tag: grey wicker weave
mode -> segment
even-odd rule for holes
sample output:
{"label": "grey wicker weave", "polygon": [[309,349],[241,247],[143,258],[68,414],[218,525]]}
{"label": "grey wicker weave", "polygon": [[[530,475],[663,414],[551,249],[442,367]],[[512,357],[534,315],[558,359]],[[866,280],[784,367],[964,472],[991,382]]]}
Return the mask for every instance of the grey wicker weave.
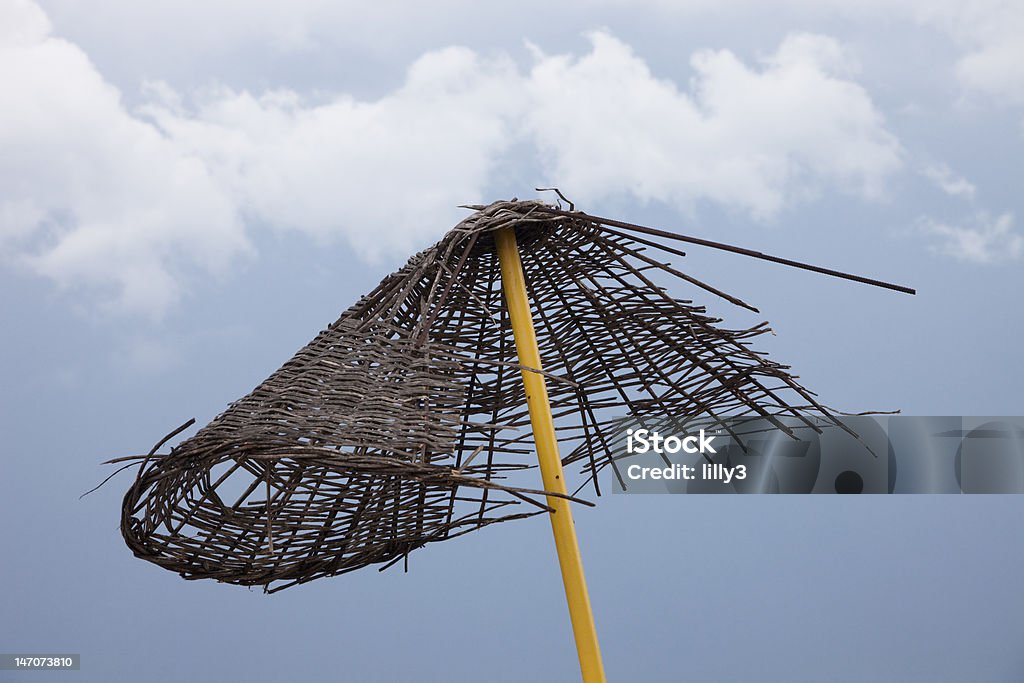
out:
{"label": "grey wicker weave", "polygon": [[765,323],[750,329],[728,330],[694,303],[674,296],[663,286],[672,276],[746,306],[658,260],[656,250],[682,255],[670,246],[541,202],[512,200],[482,207],[362,298],[260,385],[170,452],[137,458],[138,476],[124,498],[121,522],[123,537],[135,555],[192,579],[205,578],[274,590],[377,563],[387,566],[427,543],[547,510],[542,491],[533,490],[522,473],[532,462],[530,427],[492,234],[498,227],[514,226],[521,251],[564,464],[580,467],[580,484],[599,490],[598,473],[612,462],[613,419],[622,416],[763,416],[829,414],[783,367],[748,347],[750,340],[768,329]]}

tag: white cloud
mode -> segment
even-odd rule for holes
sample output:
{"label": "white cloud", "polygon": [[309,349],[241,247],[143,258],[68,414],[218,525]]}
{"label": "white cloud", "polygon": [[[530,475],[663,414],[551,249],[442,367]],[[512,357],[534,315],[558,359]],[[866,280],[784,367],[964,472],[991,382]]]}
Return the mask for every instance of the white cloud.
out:
{"label": "white cloud", "polygon": [[800,34],[790,36],[757,68],[748,67],[729,51],[700,51],[690,59],[695,73],[690,92],[682,92],[673,82],[656,78],[628,46],[607,34],[592,34],[593,51],[577,60],[567,56],[541,57],[530,73],[527,126],[551,162],[550,179],[583,200],[626,191],[638,197],[685,204],[701,198],[748,210],[753,216],[768,217],[828,182],[837,189],[878,197],[886,178],[901,165],[902,150],[863,88],[832,73],[853,68],[836,41],[823,36]]}
{"label": "white cloud", "polygon": [[221,269],[233,255],[245,249],[247,244],[235,205],[209,175],[204,163],[125,110],[115,89],[105,82],[78,47],[49,35],[47,20],[32,3],[17,1],[3,3],[0,21],[0,90],[4,97],[0,123],[0,237],[7,246],[6,255],[67,287],[99,287],[125,308],[158,313],[176,300],[180,291],[178,260]]}
{"label": "white cloud", "polygon": [[[829,26],[838,21],[879,26],[879,35],[887,35],[895,23],[937,30],[954,41],[960,52],[951,73],[964,87],[1021,104],[1024,100],[1024,6],[1019,0],[839,0],[780,0],[768,6],[762,0],[578,0],[556,4],[527,0],[515,3],[481,3],[468,0],[439,0],[429,3],[360,3],[349,0],[294,0],[286,4],[269,0],[221,0],[212,3],[201,0],[105,0],[99,4],[74,0],[41,0],[60,25],[115,64],[118,54],[131,53],[140,73],[151,75],[184,69],[189,75],[208,75],[210,63],[221,63],[226,55],[242,55],[242,59],[258,58],[269,51],[276,55],[338,48],[344,56],[358,53],[388,60],[394,55],[418,54],[438,43],[466,42],[458,36],[479,33],[479,26],[502,26],[502,36],[486,35],[490,44],[536,31],[554,32],[552,24],[571,34],[595,25],[622,24],[642,27],[670,19],[714,24],[725,18],[747,37],[767,24],[773,32],[779,26]],[[538,29],[535,16],[546,16],[548,25]],[[111,31],[111,27],[131,26],[132,30]],[[623,21],[623,7],[628,8],[628,20]]]}
{"label": "white cloud", "polygon": [[50,23],[45,13],[34,3],[27,0],[10,0],[0,6],[0,45],[18,46],[33,45],[44,39],[51,30]]}
{"label": "white cloud", "polygon": [[935,4],[923,2],[918,16],[942,27],[962,48],[964,53],[956,64],[955,73],[960,83],[967,88],[979,91],[1016,105],[1024,104],[1024,4],[1016,0],[946,0]]}
{"label": "white cloud", "polygon": [[515,132],[510,128],[520,105],[515,67],[504,60],[483,60],[465,48],[449,48],[427,54],[411,65],[405,83],[396,91],[376,101],[360,101],[341,94],[322,104],[309,104],[294,92],[280,91],[261,95],[225,90],[206,94],[195,112],[182,112],[173,106],[151,105],[145,110],[177,147],[202,157],[213,174],[246,213],[277,227],[297,229],[319,239],[343,236],[363,255],[372,257],[382,252],[406,252],[466,215],[457,205],[483,200],[483,187],[493,164],[507,148]]}
{"label": "white cloud", "polygon": [[[952,65],[951,76],[965,89],[989,95],[1000,101],[1015,105],[1024,105],[1024,3],[1019,0],[860,0],[781,0],[770,4],[770,15],[786,17],[791,25],[804,25],[823,21],[865,22],[878,28],[881,35],[888,33],[894,23],[901,22],[939,31],[955,43],[959,53]],[[753,23],[743,18],[760,16],[768,5],[760,0],[630,0],[604,0],[602,4],[627,6],[635,12],[644,7],[675,15],[683,14],[689,19],[733,15],[737,24]]]}
{"label": "white cloud", "polygon": [[1014,217],[1012,213],[1006,212],[994,218],[986,213],[977,213],[967,225],[953,225],[925,217],[919,220],[919,227],[924,232],[941,238],[940,242],[933,247],[934,251],[965,261],[981,264],[1020,260],[1024,255],[1024,237],[1014,230]]}
{"label": "white cloud", "polygon": [[29,1],[2,4],[0,43],[0,90],[6,97],[0,117],[0,238],[10,257],[65,286],[95,288],[124,308],[161,313],[181,295],[183,275],[195,269],[218,270],[249,250],[252,224],[296,230],[320,240],[344,239],[363,255],[408,251],[437,235],[462,215],[457,204],[485,200],[495,168],[516,149],[538,149],[545,160],[544,180],[585,201],[620,192],[684,206],[702,198],[766,218],[828,186],[874,198],[901,163],[902,150],[862,87],[848,78],[857,68],[833,38],[806,34],[792,35],[758,65],[746,65],[729,51],[701,51],[691,58],[695,75],[688,90],[656,76],[628,46],[605,32],[591,35],[591,50],[582,56],[538,54],[525,72],[507,57],[485,57],[459,46],[428,52],[413,63],[400,87],[376,99],[362,100],[343,93],[320,95],[315,102],[286,89],[255,94],[221,86],[183,95],[164,84],[150,83],[146,105],[132,112],[79,48],[51,35],[45,16]]}
{"label": "white cloud", "polygon": [[970,200],[974,199],[976,192],[975,185],[963,177],[957,174],[945,163],[928,164],[921,169],[921,173],[940,189],[950,195],[964,198]]}

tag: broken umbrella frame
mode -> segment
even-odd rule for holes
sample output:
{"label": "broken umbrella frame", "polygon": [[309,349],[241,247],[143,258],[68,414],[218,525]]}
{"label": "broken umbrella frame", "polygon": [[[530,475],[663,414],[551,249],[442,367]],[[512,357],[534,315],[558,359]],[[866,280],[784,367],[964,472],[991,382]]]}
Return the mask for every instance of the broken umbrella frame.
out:
{"label": "broken umbrella frame", "polygon": [[[779,418],[831,414],[779,364],[750,348],[750,340],[768,331],[766,322],[742,331],[726,329],[702,307],[671,295],[653,279],[659,271],[749,309],[755,308],[651,256],[649,249],[684,256],[667,242],[693,243],[909,293],[907,288],[718,243],[586,214],[537,201],[509,201],[471,207],[475,212],[367,294],[272,375],[195,434],[163,454],[156,452],[191,422],[166,437],[147,455],[111,460],[139,465],[136,479],[124,497],[120,531],[135,555],[191,579],[208,578],[272,591],[379,563],[386,568],[420,547],[502,521],[547,513],[551,521],[584,681],[603,680],[604,674],[570,507],[588,483],[600,494],[598,473],[612,462],[616,418],[691,415],[709,418],[758,416],[789,432]],[[513,485],[536,448],[544,489]],[[562,466],[581,463],[587,479],[570,496]]]}

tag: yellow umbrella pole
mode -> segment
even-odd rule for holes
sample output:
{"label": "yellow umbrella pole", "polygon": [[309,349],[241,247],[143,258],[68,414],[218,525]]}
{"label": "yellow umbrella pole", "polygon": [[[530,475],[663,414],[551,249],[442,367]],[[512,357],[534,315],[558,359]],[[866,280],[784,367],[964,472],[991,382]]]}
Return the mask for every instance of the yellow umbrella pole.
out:
{"label": "yellow umbrella pole", "polygon": [[[555,512],[549,513],[584,683],[603,682],[605,677],[569,500],[548,496],[547,503]],[[508,308],[520,365],[538,370],[542,369],[520,256],[513,228],[502,228],[494,233],[502,276],[502,285]],[[545,490],[563,494],[567,492],[544,375],[524,370],[522,374],[534,438]]]}

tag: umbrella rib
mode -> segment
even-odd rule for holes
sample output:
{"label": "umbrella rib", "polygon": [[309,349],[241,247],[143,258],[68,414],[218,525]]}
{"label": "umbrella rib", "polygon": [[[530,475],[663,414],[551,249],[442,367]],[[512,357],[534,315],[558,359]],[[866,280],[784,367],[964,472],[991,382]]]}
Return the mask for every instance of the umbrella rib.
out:
{"label": "umbrella rib", "polygon": [[916,294],[916,290],[905,286],[794,260],[776,256],[734,245],[681,234],[576,211],[566,211],[552,207],[544,207],[538,210],[557,215],[571,217],[607,226],[612,226],[653,236],[660,237],[721,250],[834,277],[892,290],[912,295]]}

